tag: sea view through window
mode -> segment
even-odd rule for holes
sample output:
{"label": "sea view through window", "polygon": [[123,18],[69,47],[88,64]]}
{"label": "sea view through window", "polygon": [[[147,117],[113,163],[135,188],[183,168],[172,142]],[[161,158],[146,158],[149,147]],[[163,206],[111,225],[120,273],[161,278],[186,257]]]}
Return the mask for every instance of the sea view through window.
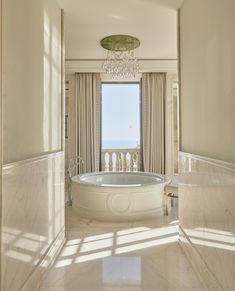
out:
{"label": "sea view through window", "polygon": [[106,83],[102,85],[102,148],[108,149],[123,148],[133,148],[140,147],[140,87],[139,83]]}

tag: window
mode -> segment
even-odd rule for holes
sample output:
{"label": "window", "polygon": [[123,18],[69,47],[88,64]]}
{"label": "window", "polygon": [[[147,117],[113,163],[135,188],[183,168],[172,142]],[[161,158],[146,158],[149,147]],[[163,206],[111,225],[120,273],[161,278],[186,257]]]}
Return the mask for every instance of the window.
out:
{"label": "window", "polygon": [[102,83],[102,121],[101,128],[102,136],[101,134],[102,154],[102,170],[116,171],[125,170],[139,170],[140,154],[140,83]]}

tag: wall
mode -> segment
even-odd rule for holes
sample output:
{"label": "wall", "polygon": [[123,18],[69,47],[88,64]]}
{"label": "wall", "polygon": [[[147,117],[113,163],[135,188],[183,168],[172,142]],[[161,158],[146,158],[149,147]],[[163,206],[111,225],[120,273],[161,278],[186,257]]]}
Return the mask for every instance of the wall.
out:
{"label": "wall", "polygon": [[180,239],[182,247],[202,281],[206,290],[234,290],[235,282],[234,274],[235,266],[235,220],[234,216],[235,210],[235,136],[234,131],[235,117],[234,113],[235,103],[234,93],[235,89],[235,58],[234,54],[235,46],[235,2],[231,0],[222,1],[218,0],[185,0],[180,12],[180,92],[181,148],[179,159],[180,182],[179,187],[179,211]]}
{"label": "wall", "polygon": [[60,100],[61,94],[60,78],[61,70],[61,53],[60,46],[61,42],[60,23],[60,11],[54,1],[33,1],[25,0],[21,1],[7,0],[3,0],[3,7],[3,105],[4,109],[3,122],[3,138],[4,164],[9,163],[32,157],[61,149],[61,104]]}
{"label": "wall", "polygon": [[68,115],[68,128],[67,126],[68,132],[68,139],[66,139],[66,150],[65,148],[66,154],[66,162],[67,160],[66,166],[68,169],[68,163],[71,158],[76,156],[77,154],[77,149],[76,145],[77,141],[77,129],[76,118],[77,114],[76,93],[75,94],[76,89],[75,78],[75,74],[68,74],[70,75],[66,75],[67,88],[66,95],[66,111]]}
{"label": "wall", "polygon": [[234,94],[235,90],[235,28],[235,4],[234,0],[219,1],[220,0],[185,0],[180,12],[181,62],[181,150],[192,153],[230,162],[235,163],[235,136],[234,132],[235,116],[234,114],[235,102]]}
{"label": "wall", "polygon": [[2,243],[1,247],[2,255],[1,290],[21,291],[28,291],[37,290],[44,275],[64,242],[64,171],[63,130],[62,122],[63,110],[63,79],[62,72],[63,56],[61,32],[62,28],[61,11],[56,1],[33,0],[3,0],[3,154],[4,158],[3,175],[2,220]]}
{"label": "wall", "polygon": [[177,74],[173,74],[167,73],[166,82],[166,89],[165,112],[165,166],[165,174],[173,174],[178,171],[178,130],[177,125],[178,127],[177,120],[177,107],[177,93],[174,89],[175,84],[178,82],[177,78]]}
{"label": "wall", "polygon": [[235,210],[235,165],[217,160],[180,152],[180,169],[179,204],[180,238],[182,246],[195,270],[198,274],[204,284],[206,290],[212,291],[219,290],[234,290],[235,282],[234,272],[235,268],[235,220],[234,216]]}

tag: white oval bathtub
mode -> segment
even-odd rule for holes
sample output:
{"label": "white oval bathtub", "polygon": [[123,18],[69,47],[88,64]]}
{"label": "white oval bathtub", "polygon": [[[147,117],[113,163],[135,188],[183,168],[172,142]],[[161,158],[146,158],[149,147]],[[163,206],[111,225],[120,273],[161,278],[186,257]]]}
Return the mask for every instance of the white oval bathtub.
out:
{"label": "white oval bathtub", "polygon": [[133,172],[99,172],[79,175],[72,178],[72,192],[73,208],[79,215],[99,220],[118,221],[138,220],[155,217],[163,215],[164,207],[164,186],[171,181],[170,180],[161,175],[151,173]]}

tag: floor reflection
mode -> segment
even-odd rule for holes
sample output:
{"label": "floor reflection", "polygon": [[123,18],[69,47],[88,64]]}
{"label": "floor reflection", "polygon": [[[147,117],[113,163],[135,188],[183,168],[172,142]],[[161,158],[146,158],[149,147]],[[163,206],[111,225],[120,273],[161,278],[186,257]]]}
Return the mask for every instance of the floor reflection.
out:
{"label": "floor reflection", "polygon": [[103,285],[106,286],[120,285],[131,286],[141,286],[141,257],[139,256],[135,256],[131,257],[129,256],[127,257],[109,257],[102,260],[102,277]]}

